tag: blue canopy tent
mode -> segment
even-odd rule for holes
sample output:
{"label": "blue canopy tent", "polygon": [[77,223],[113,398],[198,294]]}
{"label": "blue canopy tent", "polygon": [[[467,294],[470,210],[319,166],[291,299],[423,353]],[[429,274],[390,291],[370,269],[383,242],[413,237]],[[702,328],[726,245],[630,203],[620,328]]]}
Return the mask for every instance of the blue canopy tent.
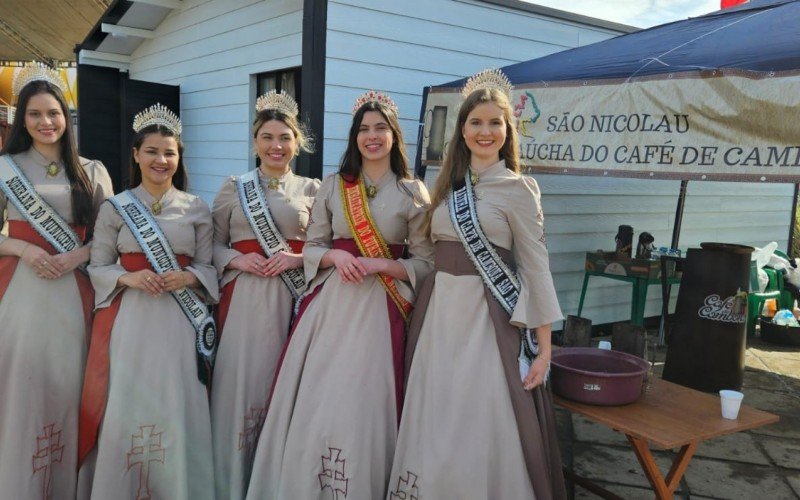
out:
{"label": "blue canopy tent", "polygon": [[[729,180],[751,182],[800,182],[800,22],[800,0],[752,0],[736,7],[636,32],[502,68],[515,87],[514,103],[522,139],[520,155],[528,172],[680,179],[681,185],[671,246],[677,247],[687,180]],[[424,177],[426,166],[440,164],[446,140],[452,133],[464,79],[424,89],[416,163],[417,176]]]}

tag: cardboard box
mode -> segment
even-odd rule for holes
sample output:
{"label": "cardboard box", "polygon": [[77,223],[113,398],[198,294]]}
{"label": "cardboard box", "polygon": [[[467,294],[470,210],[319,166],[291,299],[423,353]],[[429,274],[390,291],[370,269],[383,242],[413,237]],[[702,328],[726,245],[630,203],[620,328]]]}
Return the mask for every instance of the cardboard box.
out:
{"label": "cardboard box", "polygon": [[[594,251],[596,252],[586,252],[585,271],[602,272],[608,274],[651,279],[660,279],[660,260],[626,258],[620,259],[615,252]],[[667,262],[668,278],[673,276],[675,268],[675,262]]]}

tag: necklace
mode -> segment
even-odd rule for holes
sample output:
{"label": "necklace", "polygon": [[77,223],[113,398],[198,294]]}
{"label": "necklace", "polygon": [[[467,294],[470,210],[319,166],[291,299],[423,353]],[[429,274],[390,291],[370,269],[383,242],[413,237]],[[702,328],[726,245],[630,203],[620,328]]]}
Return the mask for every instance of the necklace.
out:
{"label": "necklace", "polygon": [[277,190],[280,184],[280,182],[278,178],[274,177],[270,177],[267,183],[268,188],[272,190]]}
{"label": "necklace", "polygon": [[52,178],[56,177],[59,173],[61,169],[61,167],[54,161],[51,161],[48,166],[47,164],[46,171],[46,175],[48,178]]}
{"label": "necklace", "polygon": [[161,214],[162,210],[162,205],[160,200],[156,200],[151,203],[150,208],[152,213],[157,216]]}

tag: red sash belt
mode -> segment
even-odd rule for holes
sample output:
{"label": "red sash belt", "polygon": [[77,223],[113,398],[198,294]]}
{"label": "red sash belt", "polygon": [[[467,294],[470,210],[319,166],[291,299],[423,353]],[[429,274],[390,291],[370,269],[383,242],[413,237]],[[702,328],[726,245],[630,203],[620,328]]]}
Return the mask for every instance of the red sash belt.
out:
{"label": "red sash belt", "polygon": [[[231,244],[232,248],[244,254],[253,253],[258,253],[266,255],[257,239],[250,239],[248,240],[243,240],[235,242]],[[293,253],[301,253],[305,243],[305,241],[289,239],[291,240],[285,240]]]}
{"label": "red sash belt", "polygon": [[[9,220],[9,237],[22,240],[40,247],[52,255],[57,253],[55,249],[26,221],[14,220]],[[70,226],[77,234],[81,242],[85,241],[86,233],[86,227],[81,225],[76,225],[70,224]]]}
{"label": "red sash belt", "polygon": [[[362,255],[354,239],[347,238],[345,239],[335,239],[332,243],[332,248],[337,249],[344,250],[358,257]],[[398,259],[402,257],[406,246],[402,244],[389,244],[388,246],[393,258]]]}
{"label": "red sash belt", "polygon": [[[154,270],[152,266],[149,263],[144,253],[136,252],[129,253],[122,253],[120,256],[120,264],[129,272],[134,272],[146,269]],[[180,254],[176,255],[179,265],[183,268],[191,265],[191,259],[188,255]]]}

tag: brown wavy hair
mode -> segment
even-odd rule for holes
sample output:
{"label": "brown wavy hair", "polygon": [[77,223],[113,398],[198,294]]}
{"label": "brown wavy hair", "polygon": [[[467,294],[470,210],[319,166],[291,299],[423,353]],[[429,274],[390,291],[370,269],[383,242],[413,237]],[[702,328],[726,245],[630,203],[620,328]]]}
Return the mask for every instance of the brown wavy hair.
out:
{"label": "brown wavy hair", "polygon": [[60,149],[61,159],[65,166],[65,174],[70,184],[71,194],[72,217],[75,224],[87,226],[87,240],[91,232],[95,216],[93,202],[93,190],[88,175],[81,165],[76,145],[74,132],[68,106],[59,88],[48,82],[36,80],[26,85],[19,93],[17,101],[16,118],[13,123],[6,143],[0,151],[0,154],[15,154],[24,152],[33,147],[33,139],[25,127],[25,118],[30,98],[40,94],[51,94],[58,102],[65,121],[65,129],[60,139]]}
{"label": "brown wavy hair", "polygon": [[432,203],[430,207],[427,220],[429,225],[432,212],[448,195],[455,186],[460,186],[464,181],[471,159],[471,154],[463,135],[463,129],[469,115],[478,105],[486,103],[493,103],[502,109],[504,119],[506,123],[506,140],[499,152],[500,159],[505,161],[505,167],[516,173],[520,172],[519,159],[519,141],[516,129],[514,125],[511,105],[505,93],[496,89],[480,89],[471,93],[462,104],[459,111],[453,136],[448,146],[441,170],[436,180],[432,195]]}

